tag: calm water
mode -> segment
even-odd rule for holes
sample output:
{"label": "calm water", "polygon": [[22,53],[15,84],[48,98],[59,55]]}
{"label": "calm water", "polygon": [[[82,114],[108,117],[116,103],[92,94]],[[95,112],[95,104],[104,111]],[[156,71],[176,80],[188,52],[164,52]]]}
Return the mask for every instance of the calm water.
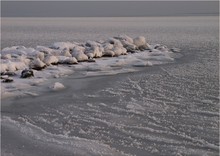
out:
{"label": "calm water", "polygon": [[165,155],[218,155],[219,151],[219,70],[218,66],[219,56],[218,17],[172,17],[140,18],[60,18],[47,19],[45,18],[29,19],[2,18],[2,47],[17,45],[31,46],[42,45],[49,45],[56,41],[80,41],[105,39],[120,34],[126,34],[134,37],[140,35],[145,36],[150,43],[160,43],[181,48],[184,56],[172,64],[165,65],[148,68],[142,68],[140,72],[106,76],[78,79],[73,75],[62,80],[67,89],[61,92],[47,94],[40,97],[6,100],[2,102],[2,155],[31,156],[60,155],[64,156],[81,155]]}

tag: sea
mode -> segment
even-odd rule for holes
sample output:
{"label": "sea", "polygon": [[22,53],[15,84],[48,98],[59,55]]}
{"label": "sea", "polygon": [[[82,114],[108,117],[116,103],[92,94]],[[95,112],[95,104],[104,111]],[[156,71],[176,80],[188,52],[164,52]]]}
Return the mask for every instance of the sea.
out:
{"label": "sea", "polygon": [[102,75],[79,78],[75,73],[59,80],[67,87],[63,91],[45,93],[40,96],[32,97],[20,97],[1,100],[1,156],[8,156],[91,156],[118,156],[122,155],[141,156],[183,156],[187,155],[200,156],[217,156],[219,152],[219,46],[219,16],[172,16],[168,17],[124,17],[58,18],[1,18],[1,49],[17,45],[34,48],[38,45],[49,46],[53,43],[70,41],[83,42],[90,40],[98,41],[123,34],[133,37],[144,36],[148,43],[158,43],[179,48],[182,56],[171,63],[141,68],[136,72],[124,73],[113,75]]}

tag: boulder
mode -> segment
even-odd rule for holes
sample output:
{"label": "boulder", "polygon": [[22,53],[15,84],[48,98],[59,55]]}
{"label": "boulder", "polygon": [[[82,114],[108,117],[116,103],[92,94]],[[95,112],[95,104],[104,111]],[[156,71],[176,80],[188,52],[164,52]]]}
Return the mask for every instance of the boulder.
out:
{"label": "boulder", "polygon": [[63,64],[77,64],[78,62],[76,58],[74,57],[58,56],[58,61],[59,59],[58,63]]}
{"label": "boulder", "polygon": [[133,44],[133,39],[130,37],[126,35],[120,35],[116,37],[113,38],[120,40],[122,43],[122,41],[126,41],[128,43]]}
{"label": "boulder", "polygon": [[30,68],[37,70],[41,70],[45,68],[46,66],[47,65],[38,58],[36,58],[32,63],[31,61]]}
{"label": "boulder", "polygon": [[47,55],[44,60],[44,63],[47,65],[52,65],[50,64],[55,65],[58,63],[58,60],[56,56],[51,55]]}
{"label": "boulder", "polygon": [[11,57],[12,59],[11,54],[2,54],[1,57],[1,59],[11,59]]}
{"label": "boulder", "polygon": [[72,56],[76,58],[78,62],[87,61],[88,60],[88,56],[84,53],[85,51],[85,47],[79,46],[77,46],[73,48],[72,52]]}
{"label": "boulder", "polygon": [[134,40],[133,40],[135,45],[136,45],[138,49],[142,51],[147,49],[151,49],[150,46],[146,41],[145,37],[141,36],[134,38]]}
{"label": "boulder", "polygon": [[1,72],[1,75],[6,76],[14,76],[18,75],[14,72],[6,71],[5,72]]}
{"label": "boulder", "polygon": [[21,74],[21,78],[25,78],[34,77],[34,73],[33,70],[30,70],[26,69],[22,71]]}
{"label": "boulder", "polygon": [[13,78],[8,77],[8,78],[3,79],[3,81],[1,82],[5,83],[9,83],[14,81]]}

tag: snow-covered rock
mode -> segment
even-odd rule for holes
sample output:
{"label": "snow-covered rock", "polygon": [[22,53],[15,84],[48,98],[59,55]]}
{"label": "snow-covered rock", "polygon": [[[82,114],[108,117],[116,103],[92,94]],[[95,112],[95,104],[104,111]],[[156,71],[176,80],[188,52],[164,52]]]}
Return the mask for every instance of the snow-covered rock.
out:
{"label": "snow-covered rock", "polygon": [[44,62],[46,65],[57,64],[58,62],[58,61],[57,57],[52,55],[49,55],[45,57]]}
{"label": "snow-covered rock", "polygon": [[46,64],[43,62],[38,58],[37,58],[31,62],[30,67],[31,68],[36,70],[40,70],[46,67]]}
{"label": "snow-covered rock", "polygon": [[36,51],[32,51],[32,52],[27,53],[26,57],[27,55],[27,58],[33,59],[38,58],[43,61],[45,57],[43,52]]}
{"label": "snow-covered rock", "polygon": [[127,50],[123,47],[116,47],[113,49],[115,56],[126,55],[127,54]]}
{"label": "snow-covered rock", "polygon": [[128,43],[133,44],[133,39],[130,37],[126,35],[120,35],[116,37],[113,38],[120,40],[121,42],[126,41]]}
{"label": "snow-covered rock", "polygon": [[58,82],[55,82],[50,88],[55,91],[61,90],[65,88],[65,87],[62,83]]}
{"label": "snow-covered rock", "polygon": [[30,70],[26,69],[22,71],[21,74],[21,78],[27,78],[35,76],[34,75],[34,74],[33,70]]}
{"label": "snow-covered rock", "polygon": [[1,57],[1,59],[11,59],[11,57],[12,59],[11,54],[2,54]]}
{"label": "snow-covered rock", "polygon": [[57,59],[58,57],[58,63],[63,64],[77,64],[78,62],[76,58],[74,57],[58,56]]}
{"label": "snow-covered rock", "polygon": [[61,49],[61,50],[65,49],[72,50],[76,45],[76,44],[69,42],[58,42],[54,43],[51,47],[51,48],[56,49]]}
{"label": "snow-covered rock", "polygon": [[85,51],[85,47],[79,46],[77,46],[73,48],[72,52],[72,56],[76,58],[78,62],[87,61],[88,60],[88,56],[84,53]]}
{"label": "snow-covered rock", "polygon": [[133,39],[134,43],[137,47],[140,51],[141,50],[150,49],[149,45],[146,41],[145,37],[141,36],[137,37]]}

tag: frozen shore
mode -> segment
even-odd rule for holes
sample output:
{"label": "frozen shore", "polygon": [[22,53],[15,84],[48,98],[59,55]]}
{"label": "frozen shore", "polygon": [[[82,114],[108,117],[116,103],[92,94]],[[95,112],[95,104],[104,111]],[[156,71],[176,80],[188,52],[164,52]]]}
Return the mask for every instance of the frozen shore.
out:
{"label": "frozen shore", "polygon": [[[154,65],[168,63],[173,61],[175,57],[174,53],[179,52],[179,49],[175,48],[168,48],[167,46],[158,44],[149,44],[143,36],[136,37],[134,39],[126,35],[119,35],[119,36],[108,39],[104,41],[87,41],[83,43],[71,42],[57,42],[48,47],[42,46],[38,46],[35,48],[27,48],[23,46],[18,46],[8,47],[1,50],[1,77],[2,81],[1,86],[1,97],[3,98],[28,95],[35,96],[39,96],[39,88],[49,91],[55,91],[66,88],[59,82],[55,80],[71,74],[77,74],[83,76],[109,75],[128,72],[133,72],[138,70],[138,67],[146,67]],[[55,84],[51,84],[52,81]]]}

